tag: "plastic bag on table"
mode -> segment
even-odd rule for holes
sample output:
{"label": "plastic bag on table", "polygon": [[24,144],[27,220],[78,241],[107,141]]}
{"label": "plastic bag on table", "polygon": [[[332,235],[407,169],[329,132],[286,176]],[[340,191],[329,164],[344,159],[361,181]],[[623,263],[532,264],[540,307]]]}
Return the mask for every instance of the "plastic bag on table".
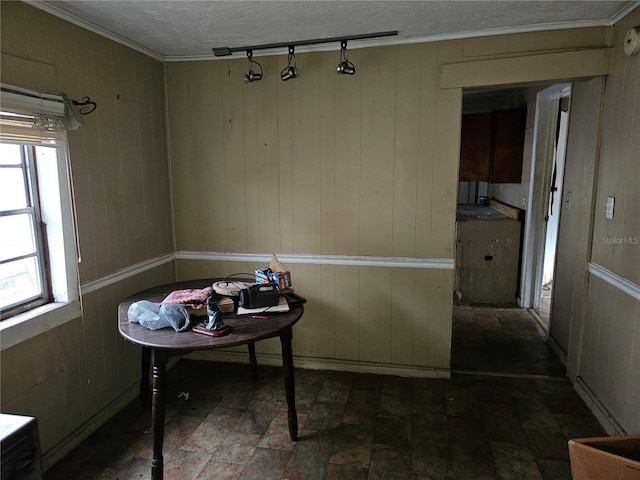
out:
{"label": "plastic bag on table", "polygon": [[189,312],[183,305],[177,304],[160,304],[144,300],[140,300],[131,304],[128,310],[128,318],[130,322],[139,324],[151,330],[155,330],[167,327],[172,327],[177,333],[188,329],[190,316]]}

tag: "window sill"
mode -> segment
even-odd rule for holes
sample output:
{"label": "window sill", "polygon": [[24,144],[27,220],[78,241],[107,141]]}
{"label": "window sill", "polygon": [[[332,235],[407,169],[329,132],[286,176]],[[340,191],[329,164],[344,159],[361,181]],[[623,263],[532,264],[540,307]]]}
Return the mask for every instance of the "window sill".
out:
{"label": "window sill", "polygon": [[81,316],[81,310],[79,301],[64,303],[52,303],[38,307],[0,322],[0,342],[2,351],[50,330],[59,326],[73,319]]}

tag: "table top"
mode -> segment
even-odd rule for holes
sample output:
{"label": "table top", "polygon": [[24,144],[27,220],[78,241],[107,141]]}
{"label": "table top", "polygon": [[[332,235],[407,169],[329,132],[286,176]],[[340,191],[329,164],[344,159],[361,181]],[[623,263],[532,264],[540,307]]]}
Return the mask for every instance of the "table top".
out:
{"label": "table top", "polygon": [[[132,303],[139,300],[147,300],[159,304],[167,295],[176,290],[198,288],[205,288],[219,279],[203,279],[179,282],[159,286],[136,293],[120,303],[118,310],[118,324],[120,334],[126,339],[134,343],[151,348],[171,350],[197,350],[221,348],[250,343],[264,339],[278,336],[281,332],[295,324],[302,316],[304,310],[302,305],[291,306],[289,312],[283,313],[263,313],[268,319],[259,319],[228,313],[223,314],[224,323],[233,328],[232,333],[219,337],[215,337],[187,330],[182,332],[176,332],[170,327],[157,330],[150,330],[136,323],[129,322],[127,312]],[[207,319],[204,317],[192,317],[192,326]]]}

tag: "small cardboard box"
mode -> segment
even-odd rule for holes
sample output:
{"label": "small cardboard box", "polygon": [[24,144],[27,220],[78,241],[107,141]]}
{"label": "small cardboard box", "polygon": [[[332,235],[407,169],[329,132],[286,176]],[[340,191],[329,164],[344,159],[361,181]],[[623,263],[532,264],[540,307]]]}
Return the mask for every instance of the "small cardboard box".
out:
{"label": "small cardboard box", "polygon": [[574,439],[569,441],[569,449],[572,480],[640,480],[640,436],[624,436],[622,437],[603,437]]}

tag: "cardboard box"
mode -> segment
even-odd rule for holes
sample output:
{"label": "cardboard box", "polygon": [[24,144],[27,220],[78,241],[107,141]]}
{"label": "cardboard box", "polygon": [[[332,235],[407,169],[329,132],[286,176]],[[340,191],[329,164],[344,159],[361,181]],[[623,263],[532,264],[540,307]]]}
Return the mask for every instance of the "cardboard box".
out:
{"label": "cardboard box", "polygon": [[625,437],[603,437],[574,439],[569,441],[569,449],[572,479],[577,480],[640,480],[640,436],[627,436]]}
{"label": "cardboard box", "polygon": [[255,269],[255,279],[256,283],[265,283],[272,282],[276,284],[280,290],[284,290],[292,287],[291,280],[291,276],[289,271],[283,271],[273,272],[268,268],[261,269]]}

